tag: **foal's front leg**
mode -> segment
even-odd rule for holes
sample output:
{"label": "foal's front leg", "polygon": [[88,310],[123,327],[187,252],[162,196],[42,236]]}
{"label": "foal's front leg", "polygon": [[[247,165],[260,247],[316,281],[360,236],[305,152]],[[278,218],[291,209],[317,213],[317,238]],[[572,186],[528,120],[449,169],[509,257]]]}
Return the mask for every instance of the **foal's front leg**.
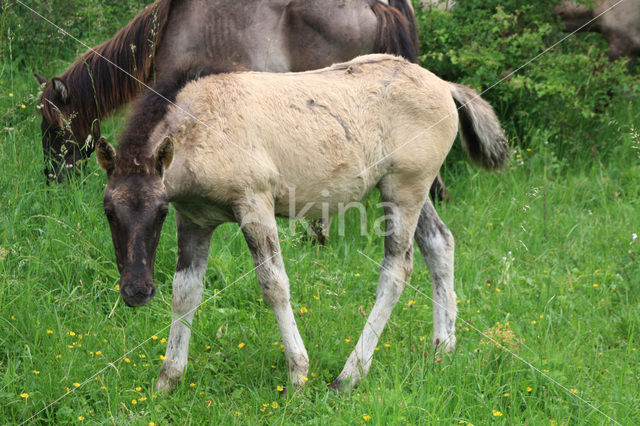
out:
{"label": "foal's front leg", "polygon": [[285,354],[292,381],[295,386],[303,387],[309,366],[308,356],[303,342],[297,327],[293,311],[290,304],[289,281],[284,266],[279,243],[277,226],[274,215],[272,201],[267,197],[253,194],[250,199],[238,203],[235,210],[236,218],[241,227],[255,263],[258,281],[265,301],[273,310],[282,337],[285,350]]}
{"label": "foal's front leg", "polygon": [[173,317],[166,352],[166,356],[156,386],[157,391],[171,391],[181,379],[188,360],[188,354],[191,326],[195,311],[202,300],[203,286],[203,279],[206,269],[211,238],[214,228],[203,229],[176,212],[176,220],[178,231],[178,255],[177,268],[173,282],[172,310]]}

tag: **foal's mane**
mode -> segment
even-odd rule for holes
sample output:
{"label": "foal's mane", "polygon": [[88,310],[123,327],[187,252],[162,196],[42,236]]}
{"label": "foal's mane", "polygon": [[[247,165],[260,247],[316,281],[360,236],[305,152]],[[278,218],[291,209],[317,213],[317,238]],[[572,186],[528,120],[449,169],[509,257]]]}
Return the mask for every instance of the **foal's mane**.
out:
{"label": "foal's mane", "polygon": [[[173,1],[169,0],[159,0],[149,6],[132,21],[120,30],[111,39],[84,53],[59,77],[66,85],[70,93],[68,103],[75,115],[73,122],[74,130],[88,134],[93,120],[103,117],[113,110],[134,98],[141,90],[140,84],[133,78],[111,64],[114,63],[139,80],[147,81],[152,77],[155,51],[162,39]],[[45,87],[40,100],[42,116],[51,124],[59,121],[56,103],[57,95],[53,86],[50,82]]]}
{"label": "foal's mane", "polygon": [[118,146],[118,154],[116,158],[116,170],[123,174],[133,174],[146,173],[146,169],[143,163],[152,154],[151,149],[154,142],[150,140],[153,130],[164,117],[174,103],[179,92],[190,82],[209,75],[230,72],[235,70],[226,68],[215,68],[203,65],[193,65],[186,68],[180,69],[157,83],[149,90],[145,91],[134,104]]}

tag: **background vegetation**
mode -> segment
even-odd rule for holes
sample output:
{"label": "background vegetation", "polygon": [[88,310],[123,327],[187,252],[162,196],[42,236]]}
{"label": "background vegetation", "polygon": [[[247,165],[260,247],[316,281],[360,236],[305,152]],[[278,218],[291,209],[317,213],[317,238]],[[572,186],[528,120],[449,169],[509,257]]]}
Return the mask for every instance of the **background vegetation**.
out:
{"label": "background vegetation", "polygon": [[[488,175],[470,166],[459,148],[454,149],[443,171],[453,198],[438,210],[456,237],[456,290],[459,298],[458,349],[451,355],[434,354],[430,348],[431,308],[428,271],[418,256],[412,280],[384,332],[368,379],[351,394],[335,395],[325,387],[340,371],[364,324],[360,309],[368,312],[373,306],[378,267],[360,253],[381,260],[382,240],[359,236],[355,216],[343,239],[334,234],[328,247],[317,248],[282,224],[282,248],[292,284],[292,301],[312,363],[307,391],[284,397],[277,389],[288,381],[273,313],[263,303],[253,274],[240,278],[254,266],[236,225],[227,225],[216,231],[205,281],[205,298],[194,322],[190,366],[180,387],[170,396],[155,396],[151,390],[164,353],[170,318],[170,285],[176,259],[175,226],[168,218],[157,254],[156,279],[160,293],[148,308],[134,310],[124,307],[115,288],[118,277],[108,228],[102,212],[102,192],[106,179],[92,161],[86,173],[62,186],[44,186],[34,70],[49,77],[61,72],[84,49],[13,1],[2,1],[0,50],[0,422],[140,424],[201,423],[218,419],[222,423],[471,423],[588,424],[615,421],[625,424],[640,423],[640,287],[640,133],[639,73],[637,64],[607,61],[604,37],[596,33],[577,34],[514,74],[510,73],[565,36],[551,12],[552,1],[466,1],[454,12],[419,12],[423,64],[442,76],[476,87],[496,108],[513,144],[512,168],[499,175]],[[91,46],[105,40],[140,11],[144,1],[105,2],[38,0],[27,3]],[[103,125],[103,134],[115,142],[125,113]],[[490,343],[482,333],[493,336],[514,351],[517,357]],[[370,198],[369,225],[377,215],[375,194]]]}

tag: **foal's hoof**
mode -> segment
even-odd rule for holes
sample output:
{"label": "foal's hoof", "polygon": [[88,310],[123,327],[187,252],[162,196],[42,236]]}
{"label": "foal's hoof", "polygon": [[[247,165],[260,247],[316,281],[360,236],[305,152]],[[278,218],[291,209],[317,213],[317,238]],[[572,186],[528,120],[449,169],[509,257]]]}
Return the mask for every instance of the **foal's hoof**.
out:
{"label": "foal's hoof", "polygon": [[338,392],[348,392],[352,390],[355,386],[355,381],[350,378],[343,379],[338,377],[329,385],[329,389]]}
{"label": "foal's hoof", "polygon": [[163,394],[168,394],[174,391],[180,381],[181,377],[173,377],[169,374],[164,371],[162,371],[159,376],[157,381],[154,387],[154,391]]}
{"label": "foal's hoof", "polygon": [[450,353],[455,351],[456,343],[456,339],[455,335],[449,335],[449,337],[445,339],[434,338],[433,343],[434,350],[437,352],[441,352]]}

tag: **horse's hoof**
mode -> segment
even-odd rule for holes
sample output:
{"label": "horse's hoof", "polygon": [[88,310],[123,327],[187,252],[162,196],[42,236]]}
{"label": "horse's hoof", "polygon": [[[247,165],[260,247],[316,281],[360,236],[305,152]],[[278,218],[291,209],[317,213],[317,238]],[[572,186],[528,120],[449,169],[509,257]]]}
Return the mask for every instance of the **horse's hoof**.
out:
{"label": "horse's hoof", "polygon": [[350,392],[355,386],[355,381],[351,378],[343,379],[338,377],[329,385],[329,389],[338,392]]}
{"label": "horse's hoof", "polygon": [[161,372],[156,383],[154,387],[154,391],[158,393],[165,394],[169,394],[173,392],[180,381],[180,377],[172,377],[164,372]]}
{"label": "horse's hoof", "polygon": [[450,335],[446,340],[442,340],[438,338],[434,338],[433,343],[434,351],[439,352],[450,353],[455,351],[456,343],[456,338],[454,335]]}

